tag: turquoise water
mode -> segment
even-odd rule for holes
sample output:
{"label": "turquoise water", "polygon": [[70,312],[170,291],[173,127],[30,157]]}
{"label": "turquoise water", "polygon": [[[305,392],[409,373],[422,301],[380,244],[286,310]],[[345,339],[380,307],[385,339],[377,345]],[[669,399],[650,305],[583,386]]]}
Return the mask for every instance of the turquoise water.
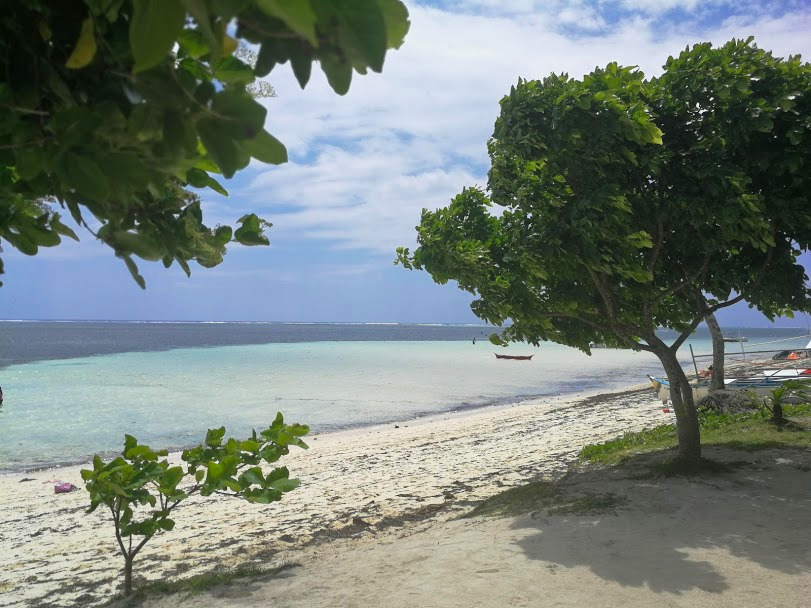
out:
{"label": "turquoise water", "polygon": [[[261,344],[178,349],[160,352],[133,352],[11,365],[0,372],[6,400],[0,411],[0,470],[15,470],[86,460],[95,452],[109,453],[120,448],[125,433],[135,434],[141,441],[156,447],[177,448],[199,443],[208,427],[225,425],[230,433],[241,434],[269,423],[280,410],[288,421],[305,423],[320,431],[408,419],[416,416],[550,395],[572,394],[588,390],[617,388],[645,381],[645,374],[661,374],[661,366],[652,354],[596,348],[591,357],[573,349],[547,343],[538,348],[515,345],[503,352],[485,342],[449,341],[346,341]],[[531,362],[496,360],[493,353],[536,354]],[[707,339],[690,340],[697,352],[709,352]],[[690,359],[686,344],[680,352],[685,362]]]}

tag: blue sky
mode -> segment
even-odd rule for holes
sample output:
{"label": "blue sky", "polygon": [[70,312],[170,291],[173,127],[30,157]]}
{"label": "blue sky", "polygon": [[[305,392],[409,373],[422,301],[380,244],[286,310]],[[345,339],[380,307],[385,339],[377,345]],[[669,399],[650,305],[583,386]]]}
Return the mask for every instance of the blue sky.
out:
{"label": "blue sky", "polygon": [[[270,248],[232,247],[221,266],[209,270],[196,267],[188,280],[179,268],[140,262],[148,287],[144,293],[131,280],[122,262],[84,233],[80,244],[70,243],[29,259],[5,247],[6,275],[0,293],[0,318],[197,320],[476,322],[468,307],[471,297],[451,285],[435,286],[428,275],[392,266],[396,246],[412,246],[421,209],[443,206],[466,185],[485,185],[488,162],[485,145],[498,111],[498,101],[519,78],[540,78],[553,71],[579,76],[611,61],[640,66],[647,75],[655,75],[667,58],[689,44],[755,35],[757,43],[781,56],[800,53],[811,57],[811,10],[804,0],[765,1],[743,0],[444,0],[423,2],[407,1],[413,25],[402,49],[389,54],[382,75],[355,76],[349,95],[337,97],[317,69],[307,89],[301,92],[288,66],[280,66],[268,76],[279,96],[265,101],[269,111],[266,127],[288,146],[291,162],[278,168],[255,164],[225,184],[232,196],[203,193],[207,223],[231,223],[245,212],[255,211],[273,223]],[[764,325],[766,319],[743,304],[721,314],[721,322],[728,325]],[[782,326],[805,326],[805,320],[783,320]]]}

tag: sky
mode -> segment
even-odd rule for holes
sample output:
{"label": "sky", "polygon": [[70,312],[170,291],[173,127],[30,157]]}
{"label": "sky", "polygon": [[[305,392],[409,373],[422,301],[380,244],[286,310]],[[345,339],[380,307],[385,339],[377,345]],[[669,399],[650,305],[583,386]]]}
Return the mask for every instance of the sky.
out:
{"label": "sky", "polygon": [[[465,186],[485,185],[489,163],[485,147],[499,110],[498,102],[520,78],[534,79],[565,71],[575,78],[612,61],[640,67],[648,77],[658,74],[666,59],[694,43],[755,36],[756,43],[782,57],[799,53],[811,58],[811,4],[804,0],[406,0],[412,24],[403,47],[388,54],[382,74],[356,75],[347,96],[334,95],[317,67],[305,91],[299,88],[288,65],[278,66],[268,77],[278,96],[263,101],[268,109],[267,130],[286,143],[291,162],[277,167],[255,163],[224,184],[231,196],[202,192],[207,225],[230,224],[251,210],[273,223],[270,247],[231,246],[223,264],[211,270],[194,265],[190,279],[176,266],[167,270],[159,263],[139,262],[148,287],[144,292],[133,282],[121,261],[84,231],[79,244],[71,242],[29,258],[6,247],[3,256],[6,268],[0,295],[0,319],[94,319],[477,323],[468,306],[473,297],[452,285],[436,286],[427,274],[393,266],[396,246],[413,246],[421,209],[442,207]],[[763,326],[767,319],[743,303],[718,314],[723,326]],[[806,326],[803,319],[783,319],[780,326]],[[804,256],[805,266],[811,269],[811,256]]]}

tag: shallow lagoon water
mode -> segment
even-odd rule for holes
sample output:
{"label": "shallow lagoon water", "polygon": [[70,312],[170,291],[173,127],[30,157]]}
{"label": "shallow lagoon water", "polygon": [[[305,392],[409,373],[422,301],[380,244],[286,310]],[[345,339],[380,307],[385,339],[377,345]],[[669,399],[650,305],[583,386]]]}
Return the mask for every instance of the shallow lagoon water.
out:
{"label": "shallow lagoon water", "polygon": [[[0,408],[0,470],[16,470],[87,460],[94,452],[109,453],[120,449],[126,432],[155,447],[179,448],[200,442],[209,427],[225,425],[230,434],[240,435],[269,424],[280,410],[288,421],[306,423],[318,431],[405,420],[418,416],[545,396],[569,395],[585,391],[606,390],[644,382],[646,374],[661,374],[659,362],[650,354],[597,348],[590,357],[574,349],[551,344],[534,347],[515,344],[505,351],[482,340],[420,341],[324,341],[253,344],[120,353],[13,364],[0,370],[6,401]],[[532,362],[497,360],[492,353],[535,354]],[[697,352],[709,352],[708,339],[699,336],[691,342]],[[679,353],[688,362],[687,344]]]}

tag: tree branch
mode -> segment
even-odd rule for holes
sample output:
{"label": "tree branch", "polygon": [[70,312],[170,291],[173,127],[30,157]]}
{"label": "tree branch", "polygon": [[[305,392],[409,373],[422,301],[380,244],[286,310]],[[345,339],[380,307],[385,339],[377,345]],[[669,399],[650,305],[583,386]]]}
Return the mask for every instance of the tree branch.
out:
{"label": "tree branch", "polygon": [[705,309],[703,317],[718,310],[732,305],[744,300],[745,296],[744,294],[740,294],[733,299],[723,302],[719,303],[711,307]]}
{"label": "tree branch", "polygon": [[671,351],[675,353],[688,337],[693,333],[704,317],[703,313],[702,315],[695,318],[687,330],[683,331],[681,335],[677,339],[670,347]]}
{"label": "tree branch", "polygon": [[[131,557],[134,558],[148,541],[154,536],[154,534],[148,535],[150,536],[145,536],[142,540],[136,547],[133,551],[131,548]],[[131,536],[130,539],[131,542]]]}
{"label": "tree branch", "polygon": [[657,230],[657,239],[651,254],[651,259],[649,263],[648,270],[652,274],[656,264],[663,244],[664,230],[661,214],[657,214],[656,226]]}
{"label": "tree branch", "polygon": [[704,259],[701,269],[693,275],[684,279],[680,284],[665,291],[654,298],[651,308],[657,305],[669,297],[688,287],[693,286],[697,280],[707,272],[709,266],[710,256],[709,253]]}
{"label": "tree branch", "polygon": [[114,523],[116,539],[120,548],[122,555],[127,556],[127,551],[124,545],[123,540],[120,533],[120,497],[116,501],[116,508],[109,504]]}
{"label": "tree branch", "polygon": [[586,268],[597,290],[600,295],[606,309],[607,316],[610,324],[613,324],[615,316],[614,311],[613,301],[609,294],[602,283],[602,281],[595,271],[590,268]]}

